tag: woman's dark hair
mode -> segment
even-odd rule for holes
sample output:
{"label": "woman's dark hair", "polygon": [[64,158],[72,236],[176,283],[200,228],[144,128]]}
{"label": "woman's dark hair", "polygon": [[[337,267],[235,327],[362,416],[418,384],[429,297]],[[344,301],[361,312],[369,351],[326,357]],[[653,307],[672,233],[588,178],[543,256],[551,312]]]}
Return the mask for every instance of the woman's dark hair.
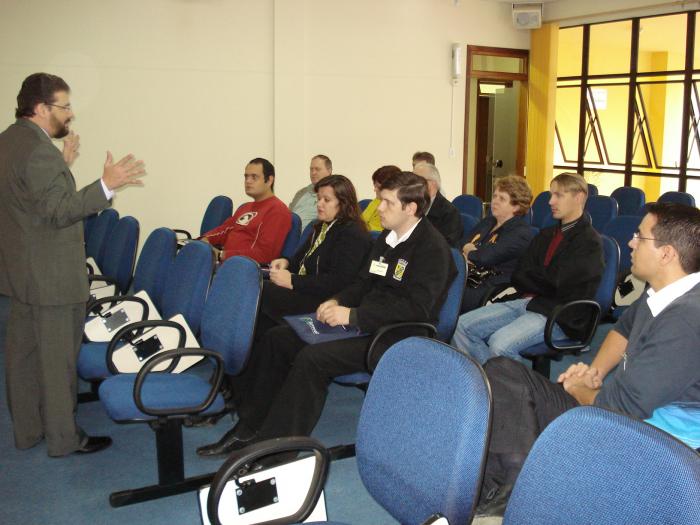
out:
{"label": "woman's dark hair", "polygon": [[17,96],[17,107],[15,113],[16,118],[30,117],[35,115],[35,110],[36,105],[41,103],[50,104],[55,101],[55,93],[61,91],[70,92],[68,84],[61,78],[57,76],[45,73],[36,73],[27,77],[23,82],[20,91]]}
{"label": "woman's dark hair", "polygon": [[378,185],[381,186],[387,178],[391,177],[390,176],[401,172],[400,168],[396,166],[392,165],[387,165],[379,168],[373,173],[372,178],[373,182]]}
{"label": "woman's dark hair", "polygon": [[334,174],[323,178],[316,183],[313,190],[317,193],[321,187],[331,187],[335,195],[339,202],[339,209],[336,218],[339,222],[346,222],[351,221],[356,223],[366,230],[366,225],[361,218],[361,214],[358,203],[355,189],[352,183],[347,177],[338,174]]}

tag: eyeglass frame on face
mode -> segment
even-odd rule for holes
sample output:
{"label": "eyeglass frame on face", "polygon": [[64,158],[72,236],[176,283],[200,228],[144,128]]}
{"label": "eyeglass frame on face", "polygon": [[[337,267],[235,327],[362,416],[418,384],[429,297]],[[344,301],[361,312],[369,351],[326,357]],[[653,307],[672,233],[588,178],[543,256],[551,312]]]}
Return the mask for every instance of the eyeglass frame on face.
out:
{"label": "eyeglass frame on face", "polygon": [[62,109],[62,110],[72,112],[72,108],[71,104],[64,105],[60,105],[51,103],[45,103],[45,105]]}
{"label": "eyeglass frame on face", "polygon": [[632,239],[637,241],[644,240],[649,240],[653,241],[662,242],[664,242],[659,239],[655,238],[642,237],[640,234],[639,230],[633,232],[633,236]]}

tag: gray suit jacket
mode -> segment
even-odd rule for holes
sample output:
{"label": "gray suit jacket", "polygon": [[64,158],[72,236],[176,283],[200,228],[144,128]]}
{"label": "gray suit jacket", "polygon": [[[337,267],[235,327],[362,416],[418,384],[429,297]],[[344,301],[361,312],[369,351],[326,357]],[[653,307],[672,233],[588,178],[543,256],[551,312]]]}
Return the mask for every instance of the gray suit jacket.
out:
{"label": "gray suit jacket", "polygon": [[98,180],[77,192],[74,179],[60,152],[40,127],[25,119],[19,119],[0,135],[0,292],[27,304],[48,305],[72,304],[86,301],[89,293],[86,269],[82,219],[110,205]]}

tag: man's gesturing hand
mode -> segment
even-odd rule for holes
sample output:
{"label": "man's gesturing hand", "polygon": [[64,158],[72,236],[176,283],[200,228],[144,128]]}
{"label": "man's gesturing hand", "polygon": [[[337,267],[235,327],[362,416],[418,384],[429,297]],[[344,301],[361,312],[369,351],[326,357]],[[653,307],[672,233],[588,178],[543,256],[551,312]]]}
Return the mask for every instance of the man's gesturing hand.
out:
{"label": "man's gesturing hand", "polygon": [[102,180],[109,190],[114,190],[127,185],[141,185],[144,183],[138,178],[145,174],[144,163],[140,160],[136,160],[132,154],[127,155],[114,164],[112,153],[108,150],[103,173]]}

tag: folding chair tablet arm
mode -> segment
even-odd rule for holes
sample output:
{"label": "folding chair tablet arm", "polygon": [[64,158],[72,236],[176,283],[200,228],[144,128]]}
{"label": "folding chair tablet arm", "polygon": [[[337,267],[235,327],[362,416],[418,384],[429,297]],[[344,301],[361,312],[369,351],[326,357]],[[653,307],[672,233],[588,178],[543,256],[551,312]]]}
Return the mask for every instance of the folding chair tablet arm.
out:
{"label": "folding chair tablet arm", "polygon": [[173,229],[172,231],[176,233],[177,234],[181,234],[185,236],[187,238],[186,239],[190,240],[193,238],[192,237],[191,233],[185,230],[179,229]]}
{"label": "folding chair tablet arm", "polygon": [[[549,315],[545,326],[544,337],[545,342],[549,348],[556,352],[577,351],[589,346],[597,328],[601,315],[601,310],[600,306],[597,302],[590,300],[576,300],[561,305],[557,305]],[[584,307],[590,311],[590,317],[584,331],[585,337],[579,342],[573,344],[569,343],[559,345],[552,340],[552,332],[555,324],[563,311],[574,307]]]}
{"label": "folding chair tablet arm", "polygon": [[[224,374],[224,361],[218,352],[199,348],[176,348],[178,349],[164,351],[150,358],[137,374],[134,384],[134,390],[133,394],[136,407],[142,412],[148,415],[158,417],[195,415],[205,411],[211,406],[220,390]],[[198,405],[191,407],[161,408],[149,408],[144,404],[142,394],[143,387],[148,375],[152,373],[160,374],[169,372],[175,368],[181,357],[186,356],[200,356],[214,360],[215,368],[209,381],[211,388],[205,400]],[[172,360],[166,371],[158,372],[153,372],[154,368],[167,360]]]}
{"label": "folding chair tablet arm", "polygon": [[261,458],[274,454],[295,451],[309,451],[313,453],[316,460],[313,474],[306,497],[298,510],[291,516],[286,516],[261,523],[256,525],[274,525],[286,523],[301,523],[309,516],[315,507],[323,489],[327,475],[330,461],[329,451],[316,439],[308,437],[287,437],[267,440],[249,446],[231,455],[220,468],[213,479],[207,500],[207,511],[211,525],[221,525],[218,514],[219,502],[228,481],[233,480],[237,485],[239,478],[248,475],[251,467]]}
{"label": "folding chair tablet arm", "polygon": [[[144,328],[163,327],[168,327],[176,329],[179,333],[178,348],[184,347],[186,341],[187,335],[184,327],[174,321],[166,320],[145,320],[131,323],[118,330],[108,345],[106,353],[106,364],[108,369],[111,374],[115,375],[120,373],[113,361],[113,354],[120,342],[124,340],[130,343],[136,338],[141,336],[145,332]],[[179,357],[172,361],[165,371],[169,373],[174,370],[179,362]]]}
{"label": "folding chair tablet arm", "polygon": [[116,296],[110,296],[97,299],[88,302],[87,307],[87,315],[93,314],[101,316],[98,307],[100,307],[104,304],[122,302],[134,302],[140,304],[143,308],[142,320],[148,319],[149,309],[148,303],[140,297],[132,296]]}
{"label": "folding chair tablet arm", "polygon": [[375,355],[378,350],[378,344],[386,334],[397,329],[410,327],[423,328],[428,331],[427,338],[435,338],[437,334],[437,329],[433,324],[425,322],[403,322],[387,325],[382,327],[375,333],[374,337],[367,350],[365,365],[368,372],[372,373],[378,361],[375,361]]}

